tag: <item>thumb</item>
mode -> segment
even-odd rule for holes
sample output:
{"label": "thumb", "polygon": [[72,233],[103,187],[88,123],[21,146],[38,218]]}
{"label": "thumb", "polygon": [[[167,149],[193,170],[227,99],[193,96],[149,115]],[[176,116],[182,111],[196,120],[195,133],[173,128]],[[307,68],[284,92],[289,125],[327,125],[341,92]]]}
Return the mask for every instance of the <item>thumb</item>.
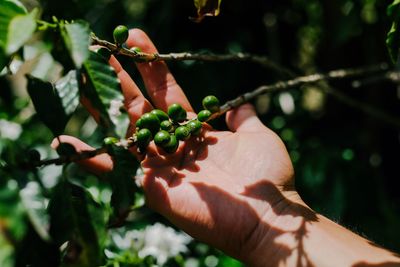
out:
{"label": "thumb", "polygon": [[[113,163],[111,157],[107,154],[100,154],[100,155],[87,159],[76,162],[82,166],[86,168],[90,171],[96,174],[100,174],[111,171],[113,167]],[[53,140],[51,144],[51,148],[55,149],[62,143],[68,143],[75,147],[76,152],[89,151],[94,150],[94,148],[90,146],[78,139],[74,137],[65,135],[61,135]]]}
{"label": "thumb", "polygon": [[226,116],[226,121],[227,125],[231,131],[236,132],[253,132],[265,130],[267,128],[263,124],[258,118],[253,105],[247,103],[233,110],[228,112]]}

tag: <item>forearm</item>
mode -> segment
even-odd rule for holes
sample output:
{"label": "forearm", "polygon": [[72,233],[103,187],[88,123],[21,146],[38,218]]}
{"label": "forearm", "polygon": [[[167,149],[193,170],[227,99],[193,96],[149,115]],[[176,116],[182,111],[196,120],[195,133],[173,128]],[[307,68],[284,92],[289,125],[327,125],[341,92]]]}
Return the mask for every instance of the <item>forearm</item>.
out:
{"label": "forearm", "polygon": [[253,254],[249,262],[250,265],[263,267],[268,266],[352,266],[400,266],[400,260],[399,256],[378,246],[354,233],[335,223],[321,215],[315,213],[300,200],[284,208],[283,215],[278,217],[265,232],[265,236],[260,243],[255,254]]}

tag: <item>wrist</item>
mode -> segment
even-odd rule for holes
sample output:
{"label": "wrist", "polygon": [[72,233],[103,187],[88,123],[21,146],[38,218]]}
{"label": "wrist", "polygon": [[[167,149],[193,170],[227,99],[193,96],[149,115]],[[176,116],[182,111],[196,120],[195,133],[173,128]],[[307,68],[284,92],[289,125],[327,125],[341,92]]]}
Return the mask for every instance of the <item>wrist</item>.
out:
{"label": "wrist", "polygon": [[272,206],[270,211],[266,213],[259,226],[254,232],[252,239],[251,249],[248,250],[244,262],[250,266],[278,266],[280,261],[284,258],[287,258],[292,252],[293,248],[287,246],[287,240],[300,233],[301,229],[305,227],[306,222],[317,220],[316,213],[307,206],[295,190],[282,190],[282,198]]}

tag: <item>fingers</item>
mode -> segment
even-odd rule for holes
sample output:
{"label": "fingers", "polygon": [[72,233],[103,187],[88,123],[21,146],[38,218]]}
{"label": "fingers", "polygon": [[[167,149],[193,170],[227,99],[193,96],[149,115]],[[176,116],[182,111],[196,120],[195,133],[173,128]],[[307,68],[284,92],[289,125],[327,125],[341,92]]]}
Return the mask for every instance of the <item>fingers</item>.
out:
{"label": "fingers", "polygon": [[134,125],[136,121],[140,118],[141,115],[152,110],[152,106],[149,101],[145,98],[136,84],[132,79],[128,73],[123,69],[121,65],[115,57],[111,56],[109,63],[114,69],[120,81],[122,91],[124,96],[125,102],[125,106],[130,117],[131,125]]}
{"label": "fingers", "polygon": [[[89,159],[78,161],[77,163],[86,168],[90,171],[96,174],[100,174],[108,172],[112,170],[113,166],[113,162],[108,154],[102,154],[95,157]],[[94,148],[90,146],[78,139],[70,136],[63,135],[58,137],[62,143],[68,143],[74,146],[77,152],[87,151],[90,150],[94,150]],[[59,146],[59,141],[57,138],[52,141],[51,147],[55,149]]]}
{"label": "fingers", "polygon": [[252,132],[259,131],[267,129],[258,118],[253,106],[250,104],[245,104],[233,110],[228,112],[226,116],[226,121],[228,126],[231,131],[238,132]]}
{"label": "fingers", "polygon": [[[137,66],[142,76],[149,95],[155,106],[166,111],[168,106],[174,103],[179,103],[189,112],[193,110],[190,104],[182,90],[170,72],[165,62],[152,62],[148,63],[138,63]],[[147,35],[142,31],[138,29],[134,29],[129,32],[129,37],[126,43],[128,47],[139,47],[143,52],[150,53],[157,53],[157,49]]]}

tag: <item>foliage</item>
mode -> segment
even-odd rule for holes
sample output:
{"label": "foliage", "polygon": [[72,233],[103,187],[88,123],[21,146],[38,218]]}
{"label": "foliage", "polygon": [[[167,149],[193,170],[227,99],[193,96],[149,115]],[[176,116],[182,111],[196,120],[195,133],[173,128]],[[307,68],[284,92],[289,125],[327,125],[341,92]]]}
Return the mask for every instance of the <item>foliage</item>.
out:
{"label": "foliage", "polygon": [[[113,145],[107,147],[116,164],[114,170],[104,179],[95,177],[72,164],[42,168],[31,168],[28,150],[37,149],[43,158],[56,156],[48,145],[54,137],[66,132],[81,137],[98,148],[105,136],[124,137],[128,125],[126,112],[114,107],[123,99],[118,78],[102,56],[88,49],[91,31],[110,40],[114,23],[145,27],[164,51],[209,49],[219,53],[248,51],[269,56],[282,64],[306,73],[349,65],[363,65],[387,60],[384,44],[384,29],[393,23],[387,41],[391,59],[397,61],[399,46],[399,1],[395,0],[388,8],[389,21],[385,15],[386,5],[373,0],[319,1],[292,0],[273,3],[260,1],[250,4],[240,1],[225,2],[223,17],[206,19],[200,24],[193,24],[187,18],[193,4],[157,0],[115,1],[55,1],[25,1],[27,8],[16,0],[0,0],[0,80],[0,266],[149,266],[162,263],[167,266],[242,266],[238,262],[207,246],[183,236],[170,228],[159,227],[158,222],[170,225],[144,206],[143,195],[132,177],[141,173],[131,154]],[[285,142],[296,168],[298,186],[306,200],[315,209],[348,225],[358,225],[361,231],[392,249],[400,249],[398,228],[400,224],[399,201],[395,189],[397,173],[393,156],[399,148],[398,131],[328,99],[326,95],[312,85],[299,90],[262,97],[255,103],[263,121],[279,134]],[[230,64],[200,64],[188,62],[170,66],[194,103],[200,103],[205,94],[214,94],[225,101],[254,87],[283,77],[246,63]],[[157,229],[167,232],[184,247],[176,252],[164,252],[172,257],[162,259],[146,252],[145,235]],[[399,114],[398,101],[393,90],[378,90],[371,84],[365,91],[354,89],[350,94]],[[209,15],[217,16],[220,11],[221,0],[196,1],[197,22]],[[89,101],[96,111],[95,118],[100,126],[95,128],[93,120],[78,104],[83,99]],[[120,59],[135,78],[136,70],[125,59]],[[252,14],[251,18],[242,20],[243,14]],[[215,127],[224,128],[223,123],[215,122]],[[349,86],[338,83],[340,88]]]}

